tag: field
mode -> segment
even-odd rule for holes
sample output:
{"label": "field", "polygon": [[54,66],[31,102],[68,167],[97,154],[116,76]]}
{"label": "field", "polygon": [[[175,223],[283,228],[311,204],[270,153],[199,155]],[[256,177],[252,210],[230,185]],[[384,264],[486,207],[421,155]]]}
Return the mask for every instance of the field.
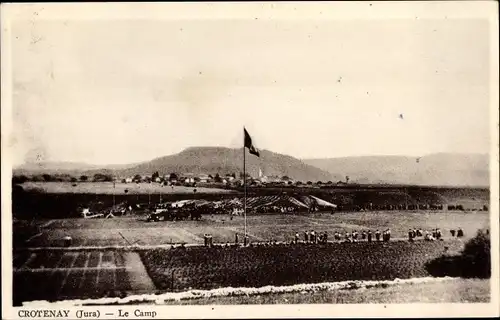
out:
{"label": "field", "polygon": [[[484,212],[407,212],[390,211],[322,214],[286,215],[263,215],[247,216],[248,232],[253,243],[271,240],[291,241],[296,231],[301,235],[305,230],[328,231],[331,240],[334,231],[373,230],[391,228],[393,239],[388,243],[331,243],[325,246],[285,245],[245,248],[216,248],[190,247],[168,250],[143,247],[177,243],[202,244],[205,232],[212,234],[215,243],[234,243],[235,233],[243,234],[244,217],[230,218],[226,215],[203,216],[202,221],[186,221],[146,222],[143,216],[131,216],[108,219],[72,219],[16,220],[14,224],[14,236],[21,234],[29,241],[16,243],[14,250],[14,296],[16,303],[36,299],[51,300],[118,296],[195,288],[212,288],[222,286],[255,286],[361,279],[389,279],[428,276],[424,263],[446,251],[452,253],[460,250],[464,240],[452,239],[448,229],[460,227],[465,231],[465,238],[473,236],[477,229],[489,227],[489,214]],[[406,239],[409,227],[427,230],[439,227],[443,232],[446,241],[409,243]],[[72,236],[72,248],[62,249],[63,237]],[[143,245],[141,249],[123,250],[120,246],[128,247],[132,244]]]}
{"label": "field", "polygon": [[170,194],[192,194],[195,189],[200,193],[228,193],[232,192],[231,190],[211,188],[201,187],[176,186],[172,187],[168,186],[163,186],[157,183],[117,183],[113,184],[112,182],[77,182],[73,183],[69,182],[26,182],[21,185],[25,191],[37,191],[45,193],[51,193],[55,194],[66,193],[73,193],[84,194],[88,193],[95,194],[157,194],[161,193]]}
{"label": "field", "polygon": [[96,298],[106,296],[124,296],[130,293],[152,292],[154,285],[144,280],[144,272],[137,253],[131,252],[109,251],[84,251],[76,252],[50,251],[32,252],[24,251],[13,253],[13,283],[14,287],[13,296],[15,305],[20,305],[22,301],[43,300],[55,300],[85,298]]}
{"label": "field", "polygon": [[408,284],[403,284],[387,287],[380,287],[367,289],[352,289],[348,290],[344,289],[301,293],[286,293],[245,296],[235,296],[195,299],[175,301],[166,301],[165,304],[174,305],[214,305],[263,304],[337,304],[356,303],[354,304],[376,303],[384,304],[393,303],[486,303],[490,301],[490,281],[482,279],[455,279],[436,283]]}
{"label": "field", "polygon": [[169,250],[159,249],[141,252],[141,257],[149,274],[159,289],[170,291],[192,289],[211,289],[221,287],[260,287],[268,285],[285,285],[354,280],[387,280],[429,276],[425,268],[426,262],[447,252],[459,252],[462,247],[462,242],[455,240],[431,242],[420,241],[413,243],[401,241],[394,241],[387,243],[340,243],[324,245],[287,245],[257,246],[248,248],[224,247],[207,249],[203,247],[178,248]]}
{"label": "field", "polygon": [[[156,245],[174,243],[195,243],[202,244],[204,233],[212,234],[214,243],[234,242],[235,234],[239,232],[240,238],[244,231],[244,217],[235,217],[231,220],[226,216],[214,216],[203,216],[202,221],[172,221],[146,222],[143,217],[125,217],[110,219],[65,219],[24,221],[25,224],[37,224],[29,242],[19,245],[33,247],[61,246],[63,236],[72,236],[74,246],[112,246],[136,243],[140,245]],[[334,232],[346,232],[366,230],[384,230],[390,227],[393,238],[407,239],[408,228],[421,228],[425,231],[440,227],[445,238],[451,237],[449,230],[460,227],[464,230],[466,238],[474,235],[477,229],[489,227],[489,214],[485,212],[395,212],[368,212],[325,214],[287,215],[260,215],[247,217],[247,231],[251,241],[292,241],[296,231],[302,237],[303,232],[313,230],[317,232],[328,231],[331,240]]]}

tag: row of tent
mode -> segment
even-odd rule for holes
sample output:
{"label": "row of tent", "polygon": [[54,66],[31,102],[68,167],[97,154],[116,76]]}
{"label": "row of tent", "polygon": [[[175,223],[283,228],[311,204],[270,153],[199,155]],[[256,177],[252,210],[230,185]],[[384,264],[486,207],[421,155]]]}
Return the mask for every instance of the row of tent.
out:
{"label": "row of tent", "polygon": [[[294,197],[287,195],[274,195],[272,196],[267,196],[247,197],[247,208],[252,210],[269,207],[277,207],[294,208],[306,210],[313,208],[332,210],[338,207],[334,204],[327,201],[311,195],[306,196]],[[220,208],[239,209],[243,208],[244,198],[237,198],[217,201],[197,200],[184,200],[163,204],[171,207],[180,208],[185,206],[194,207],[203,207]]]}

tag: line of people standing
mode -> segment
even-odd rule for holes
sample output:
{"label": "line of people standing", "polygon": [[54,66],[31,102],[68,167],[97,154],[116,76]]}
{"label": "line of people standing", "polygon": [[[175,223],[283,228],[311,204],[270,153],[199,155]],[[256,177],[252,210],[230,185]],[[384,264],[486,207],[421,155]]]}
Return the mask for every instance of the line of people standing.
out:
{"label": "line of people standing", "polygon": [[[356,231],[342,233],[338,232],[334,232],[334,240],[339,242],[343,240],[343,238],[345,242],[356,242],[361,240],[370,242],[375,241],[382,241],[386,242],[391,240],[391,230],[387,229],[382,232],[376,230],[373,234],[371,230],[363,230],[360,234]],[[313,230],[309,231],[305,231],[303,234],[303,243],[328,243],[328,234],[326,231],[321,233],[317,233]],[[299,233],[296,233],[294,239],[294,243],[299,243],[300,237]]]}
{"label": "line of people standing", "polygon": [[[318,233],[313,230],[309,231],[305,231],[303,241],[304,239],[304,243],[311,243],[315,244],[320,243],[327,243],[328,241],[328,233],[325,231],[321,233],[319,231]],[[294,240],[295,243],[299,243],[300,237],[298,231],[295,235]]]}
{"label": "line of people standing", "polygon": [[[359,234],[355,229],[352,233],[346,232],[344,238],[345,242],[356,242],[360,240],[370,242],[375,241],[377,242],[382,241],[386,242],[391,240],[391,230],[387,229],[382,232],[377,229],[374,233],[370,230],[364,230]],[[342,234],[335,232],[335,240],[342,241]]]}

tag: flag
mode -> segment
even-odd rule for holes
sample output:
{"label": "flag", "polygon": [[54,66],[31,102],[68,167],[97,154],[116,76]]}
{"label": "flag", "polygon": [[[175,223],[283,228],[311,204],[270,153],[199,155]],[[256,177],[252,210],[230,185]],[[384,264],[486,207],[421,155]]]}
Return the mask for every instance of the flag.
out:
{"label": "flag", "polygon": [[258,157],[260,157],[259,151],[256,149],[252,142],[252,140],[246,129],[244,127],[244,147],[248,148],[250,153],[251,154],[255,155]]}

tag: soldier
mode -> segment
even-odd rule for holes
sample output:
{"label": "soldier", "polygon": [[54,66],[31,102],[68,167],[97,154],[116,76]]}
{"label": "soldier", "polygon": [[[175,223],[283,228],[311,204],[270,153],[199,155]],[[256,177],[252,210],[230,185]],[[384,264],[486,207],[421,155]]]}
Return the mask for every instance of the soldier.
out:
{"label": "soldier", "polygon": [[453,229],[451,229],[450,232],[453,238],[454,236],[455,238],[455,234],[457,232]]}
{"label": "soldier", "polygon": [[[463,230],[459,227],[457,233],[457,237],[461,238],[462,236],[463,238],[464,234]],[[488,231],[489,233],[489,230]]]}
{"label": "soldier", "polygon": [[417,231],[417,236],[421,236],[419,237],[423,236],[423,232],[421,228],[420,227]]}
{"label": "soldier", "polygon": [[427,230],[425,234],[424,240],[429,241],[430,241],[430,234]]}
{"label": "soldier", "polygon": [[294,239],[296,244],[298,243],[299,239],[299,234],[300,233],[296,232],[295,237]]}
{"label": "soldier", "polygon": [[353,242],[356,242],[358,237],[358,235],[357,231],[354,230],[352,234],[353,240]]}
{"label": "soldier", "polygon": [[339,232],[336,231],[334,235],[334,239],[337,241],[340,241],[341,240],[341,236]]}
{"label": "soldier", "polygon": [[328,242],[328,234],[326,230],[323,235],[323,240],[326,245]]}
{"label": "soldier", "polygon": [[441,230],[438,228],[436,231],[436,239],[439,240],[441,239],[442,235]]}
{"label": "soldier", "polygon": [[414,241],[414,234],[412,229],[409,229],[408,233],[409,241],[412,242]]}
{"label": "soldier", "polygon": [[363,230],[361,236],[362,240],[366,240],[367,235],[365,230]]}
{"label": "soldier", "polygon": [[306,231],[304,233],[304,242],[307,243],[309,242],[309,233],[310,232]]}
{"label": "soldier", "polygon": [[435,239],[431,233],[427,232],[426,233],[426,240],[430,241],[434,241]]}
{"label": "soldier", "polygon": [[381,234],[379,230],[376,230],[375,235],[376,241],[380,241],[380,238]]}
{"label": "soldier", "polygon": [[239,244],[239,240],[237,232],[235,235],[235,244],[238,245]]}
{"label": "soldier", "polygon": [[368,242],[372,242],[372,233],[370,229],[367,234],[367,236]]}
{"label": "soldier", "polygon": [[311,230],[310,235],[310,241],[311,243],[315,243],[316,241],[316,235],[314,231],[315,230]]}
{"label": "soldier", "polygon": [[244,238],[244,246],[246,247],[248,245],[249,241],[248,235],[245,235]]}
{"label": "soldier", "polygon": [[208,246],[208,235],[206,234],[204,234],[204,245],[205,247]]}
{"label": "soldier", "polygon": [[390,229],[387,229],[385,232],[385,240],[386,242],[390,241],[391,233]]}
{"label": "soldier", "polygon": [[350,242],[350,236],[349,232],[346,231],[345,236],[345,240],[346,242]]}

